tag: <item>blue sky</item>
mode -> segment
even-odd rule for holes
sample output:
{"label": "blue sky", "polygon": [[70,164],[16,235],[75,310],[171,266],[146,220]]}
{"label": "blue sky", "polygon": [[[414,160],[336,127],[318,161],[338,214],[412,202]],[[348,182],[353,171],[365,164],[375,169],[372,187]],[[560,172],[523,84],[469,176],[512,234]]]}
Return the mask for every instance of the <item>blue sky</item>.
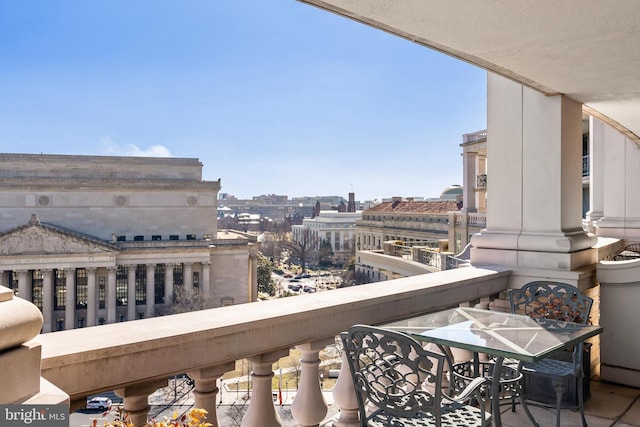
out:
{"label": "blue sky", "polygon": [[462,183],[461,135],[486,128],[486,72],[475,67],[366,26],[293,0],[86,1],[82,0],[25,0],[0,2],[0,152],[23,153],[196,157],[203,163],[203,179],[222,180],[222,191],[244,198],[271,193],[294,196],[343,195],[354,190],[359,201],[396,196],[437,197],[445,186]]}

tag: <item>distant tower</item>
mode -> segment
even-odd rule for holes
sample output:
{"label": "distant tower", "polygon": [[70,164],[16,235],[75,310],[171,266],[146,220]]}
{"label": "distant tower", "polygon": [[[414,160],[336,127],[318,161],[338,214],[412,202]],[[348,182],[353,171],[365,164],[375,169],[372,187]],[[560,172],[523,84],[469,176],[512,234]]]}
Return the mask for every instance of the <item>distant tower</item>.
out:
{"label": "distant tower", "polygon": [[356,212],[355,196],[356,195],[352,192],[349,193],[349,198],[347,208],[347,212]]}

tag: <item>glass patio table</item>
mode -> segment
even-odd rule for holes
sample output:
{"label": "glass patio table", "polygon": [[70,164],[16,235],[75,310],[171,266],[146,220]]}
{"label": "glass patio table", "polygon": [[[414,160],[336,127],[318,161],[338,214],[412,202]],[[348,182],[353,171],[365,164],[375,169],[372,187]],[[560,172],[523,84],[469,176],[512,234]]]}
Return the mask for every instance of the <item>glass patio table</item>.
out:
{"label": "glass patio table", "polygon": [[[495,357],[493,378],[499,378],[504,358],[516,359],[525,362],[535,362],[557,352],[561,351],[602,332],[602,327],[550,320],[538,320],[522,315],[487,310],[461,307],[423,315],[383,325],[380,327],[405,333],[417,340],[430,342],[440,346],[447,346],[470,350],[475,353],[484,353]],[[491,387],[492,405],[494,425],[501,427],[498,392],[500,386],[499,381],[491,381]]]}

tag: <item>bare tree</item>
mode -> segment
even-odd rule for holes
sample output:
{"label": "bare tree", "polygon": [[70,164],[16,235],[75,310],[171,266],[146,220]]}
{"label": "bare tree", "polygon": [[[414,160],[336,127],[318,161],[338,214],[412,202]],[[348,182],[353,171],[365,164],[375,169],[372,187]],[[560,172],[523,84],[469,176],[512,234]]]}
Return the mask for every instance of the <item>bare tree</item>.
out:
{"label": "bare tree", "polygon": [[200,310],[206,309],[211,307],[211,302],[200,293],[198,289],[187,290],[184,286],[176,286],[174,289],[173,300],[172,304],[168,307],[167,312],[169,314],[174,314]]}
{"label": "bare tree", "polygon": [[315,232],[314,234],[310,228],[303,228],[302,231],[297,239],[291,239],[287,247],[291,250],[292,256],[298,257],[303,274],[306,270],[306,265],[312,251],[316,250],[317,239]]}

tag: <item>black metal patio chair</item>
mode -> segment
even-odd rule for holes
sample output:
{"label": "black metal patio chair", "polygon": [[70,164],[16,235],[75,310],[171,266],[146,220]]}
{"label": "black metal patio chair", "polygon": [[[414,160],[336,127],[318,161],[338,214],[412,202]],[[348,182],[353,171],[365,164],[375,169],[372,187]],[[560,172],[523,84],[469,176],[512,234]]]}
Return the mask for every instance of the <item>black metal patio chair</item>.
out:
{"label": "black metal patio chair", "polygon": [[[340,334],[343,344],[357,397],[361,426],[392,427],[445,426],[485,426],[491,421],[491,415],[484,410],[485,403],[479,389],[488,381],[484,378],[474,379],[471,384],[454,398],[445,394],[442,390],[443,370],[447,358],[442,354],[426,350],[417,341],[405,334],[376,327],[361,325],[355,325],[347,332]],[[479,403],[479,408],[468,403],[475,398]]]}
{"label": "black metal patio chair", "polygon": [[[526,383],[535,383],[536,377],[549,378],[555,393],[556,425],[560,427],[560,409],[572,409],[579,410],[583,426],[587,426],[584,414],[584,401],[583,382],[584,378],[583,363],[584,342],[580,342],[573,349],[571,362],[564,361],[549,357],[538,362],[521,364],[520,366],[525,378],[525,391],[522,395],[521,402],[526,413],[535,426],[539,426],[526,405],[530,404],[549,407],[549,404],[539,397],[527,391]],[[566,322],[587,324],[593,301],[590,297],[584,295],[575,287],[568,284],[548,281],[535,281],[527,284],[520,289],[513,289],[509,291],[509,297],[512,313],[521,313],[542,321],[547,320]],[[577,397],[577,405],[563,403],[563,397],[571,387],[576,387]]]}

